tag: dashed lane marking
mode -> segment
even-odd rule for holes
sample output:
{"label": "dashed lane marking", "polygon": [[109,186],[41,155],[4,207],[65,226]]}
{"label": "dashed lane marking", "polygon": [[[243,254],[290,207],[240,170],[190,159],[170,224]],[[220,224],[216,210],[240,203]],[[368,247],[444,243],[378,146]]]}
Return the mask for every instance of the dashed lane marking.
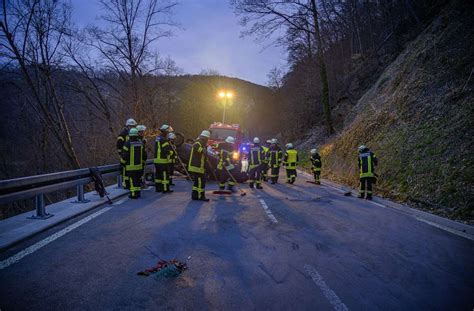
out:
{"label": "dashed lane marking", "polygon": [[267,215],[273,223],[278,223],[277,219],[275,217],[266,203],[263,199],[259,199],[260,202]]}
{"label": "dashed lane marking", "polygon": [[113,207],[106,207],[96,212],[73,224],[65,228],[42,240],[32,245],[20,252],[11,257],[8,258],[0,262],[0,270],[6,268],[15,263],[19,261],[23,258],[35,252],[48,244],[70,232],[93,219],[110,210]]}
{"label": "dashed lane marking", "polygon": [[350,310],[347,307],[340,299],[336,294],[326,283],[322,277],[314,267],[306,264],[304,267],[305,271],[309,274],[313,281],[321,290],[324,295],[336,311],[346,311]]}

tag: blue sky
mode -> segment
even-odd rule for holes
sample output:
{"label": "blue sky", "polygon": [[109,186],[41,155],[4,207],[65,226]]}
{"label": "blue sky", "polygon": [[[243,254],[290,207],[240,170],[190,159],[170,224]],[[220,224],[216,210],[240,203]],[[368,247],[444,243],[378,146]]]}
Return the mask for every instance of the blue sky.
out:
{"label": "blue sky", "polygon": [[[252,37],[241,38],[240,33],[242,29],[227,0],[179,0],[180,4],[174,11],[174,20],[180,24],[180,29],[175,29],[173,37],[163,39],[156,44],[156,48],[163,56],[169,55],[185,73],[197,74],[203,69],[213,69],[224,75],[239,78],[260,84],[266,84],[268,71],[275,66],[283,66],[286,62],[286,55],[282,48],[272,46],[264,48],[269,43],[259,44]],[[90,23],[99,23],[100,8],[98,0],[72,0],[74,22],[80,26],[84,26]]]}

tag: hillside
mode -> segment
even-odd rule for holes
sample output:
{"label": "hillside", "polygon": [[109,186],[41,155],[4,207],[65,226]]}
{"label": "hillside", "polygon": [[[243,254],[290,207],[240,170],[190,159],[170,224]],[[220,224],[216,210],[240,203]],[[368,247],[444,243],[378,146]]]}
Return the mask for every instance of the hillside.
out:
{"label": "hillside", "polygon": [[[80,162],[83,167],[113,163],[118,160],[115,151],[116,136],[122,127],[126,119],[132,117],[149,128],[149,138],[162,123],[170,123],[176,131],[184,133],[188,137],[194,137],[213,122],[222,120],[223,105],[215,96],[221,88],[234,90],[235,99],[227,106],[226,121],[230,123],[242,123],[248,134],[253,130],[270,133],[272,123],[267,114],[272,103],[272,93],[268,88],[243,80],[221,76],[184,75],[169,77],[162,76],[154,77],[143,77],[144,83],[150,86],[154,93],[147,94],[145,103],[136,114],[132,112],[131,105],[116,99],[112,94],[106,97],[110,110],[114,112],[109,120],[104,119],[103,114],[84,97],[74,86],[84,83],[83,77],[73,70],[57,71],[61,92],[60,96],[64,98],[66,117],[71,127],[71,134]],[[11,69],[7,72],[2,72],[0,80],[1,115],[9,117],[0,125],[1,152],[0,163],[0,178],[11,178],[64,170],[68,169],[69,165],[62,154],[53,136],[46,134],[48,125],[41,120],[36,112],[28,103],[31,97],[28,89],[19,78],[19,73]],[[105,97],[108,93],[107,86],[103,86]],[[264,115],[267,122],[261,123]]]}
{"label": "hillside", "polygon": [[[364,143],[375,152],[379,159],[378,173],[380,177],[376,187],[378,194],[412,204],[453,218],[474,221],[473,200],[474,155],[473,151],[474,119],[473,73],[474,63],[474,32],[473,5],[462,1],[453,1],[443,9],[441,14],[414,40],[408,44],[402,53],[385,69],[376,82],[359,100],[346,117],[344,130],[320,147],[324,165],[323,175],[327,178],[357,187],[357,146]],[[303,145],[307,148],[315,142],[311,136]]]}

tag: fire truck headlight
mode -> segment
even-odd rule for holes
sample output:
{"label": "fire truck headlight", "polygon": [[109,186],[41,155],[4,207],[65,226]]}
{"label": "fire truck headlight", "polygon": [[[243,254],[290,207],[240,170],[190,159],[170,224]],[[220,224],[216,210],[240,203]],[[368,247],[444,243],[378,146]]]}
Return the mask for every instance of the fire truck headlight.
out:
{"label": "fire truck headlight", "polygon": [[234,160],[238,160],[239,158],[239,153],[237,152],[233,152],[233,155],[232,156]]}

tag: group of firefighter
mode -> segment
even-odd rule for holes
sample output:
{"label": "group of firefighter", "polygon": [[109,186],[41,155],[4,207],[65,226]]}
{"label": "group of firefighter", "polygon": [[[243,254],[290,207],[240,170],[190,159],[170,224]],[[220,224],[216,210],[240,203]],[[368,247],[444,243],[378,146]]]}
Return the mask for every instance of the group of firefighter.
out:
{"label": "group of firefighter", "polygon": [[[211,135],[210,131],[204,129],[193,144],[187,164],[183,164],[177,152],[175,144],[176,136],[171,126],[163,123],[154,142],[154,156],[153,161],[155,169],[154,182],[156,191],[167,194],[172,193],[171,186],[174,186],[172,178],[174,171],[175,164],[179,161],[186,173],[193,181],[191,200],[209,201],[205,194],[206,175],[210,169],[214,175],[214,170],[208,159],[208,141]],[[259,138],[255,137],[249,149],[247,158],[249,183],[250,188],[262,189],[262,182],[278,183],[280,167],[285,166],[288,184],[292,184],[296,181],[299,158],[298,152],[291,143],[286,144],[285,151],[279,146],[277,138],[273,138],[262,143]],[[145,132],[147,128],[143,125],[138,125],[134,119],[128,119],[117,139],[117,150],[120,156],[121,172],[124,188],[129,189],[130,193],[129,197],[134,199],[139,198],[142,187],[146,187],[144,173],[147,157]],[[212,147],[217,151],[218,161],[216,169],[219,189],[234,192],[236,184],[237,165],[232,156],[234,151],[235,137],[229,136],[221,143]],[[373,186],[376,177],[375,170],[377,159],[374,154],[364,144],[358,147],[359,154],[358,161],[360,184],[359,198],[372,199]],[[320,184],[322,163],[318,150],[315,148],[310,151],[311,170],[313,174],[315,184]]]}

